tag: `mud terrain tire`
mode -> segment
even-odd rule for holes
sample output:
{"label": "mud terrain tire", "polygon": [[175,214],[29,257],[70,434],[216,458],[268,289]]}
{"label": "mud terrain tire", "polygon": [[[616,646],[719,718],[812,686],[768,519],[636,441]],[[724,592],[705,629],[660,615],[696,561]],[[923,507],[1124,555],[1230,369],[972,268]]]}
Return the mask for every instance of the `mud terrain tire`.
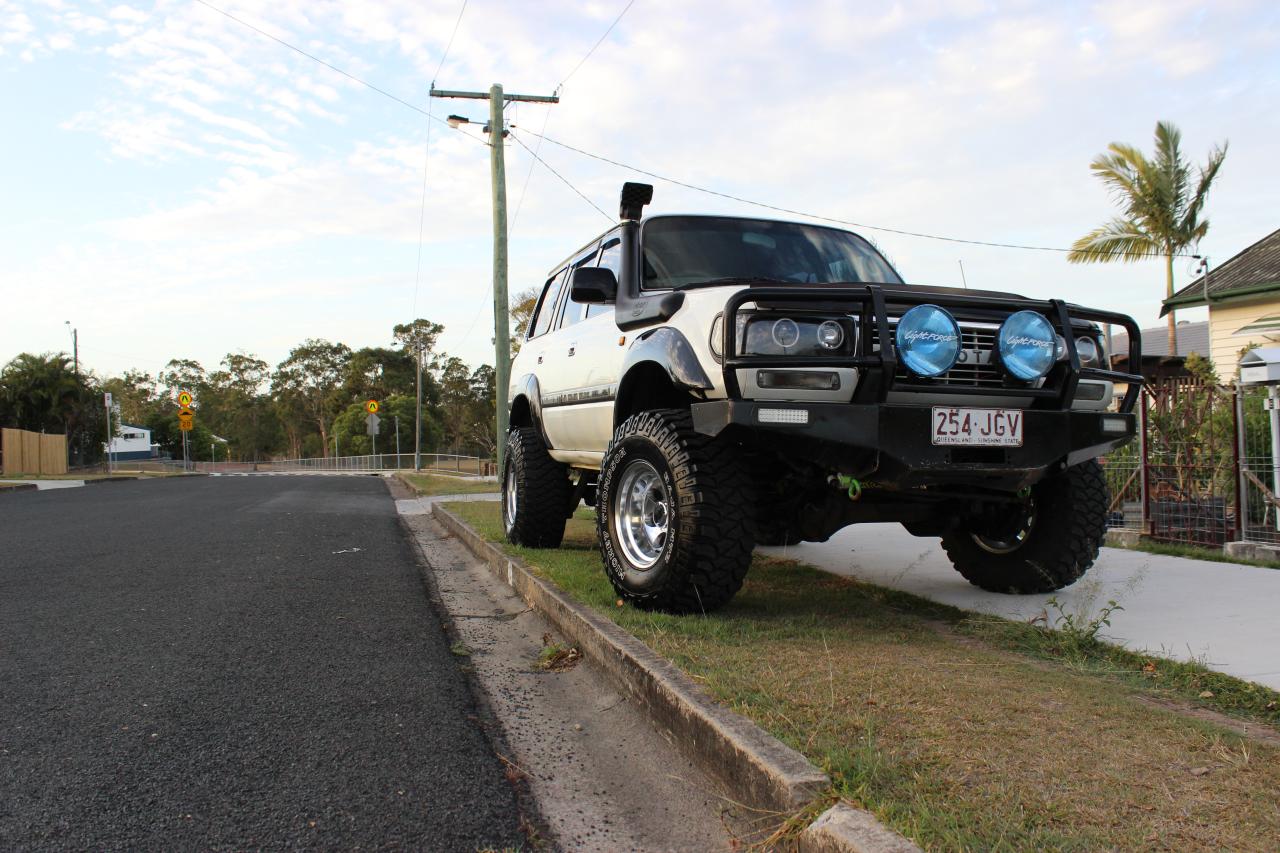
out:
{"label": "mud terrain tire", "polygon": [[558,548],[563,539],[572,492],[567,467],[551,458],[536,426],[513,427],[508,433],[502,483],[502,512],[504,528],[508,541],[516,545],[538,548]]}
{"label": "mud terrain tire", "polygon": [[[640,608],[678,613],[710,612],[726,604],[740,589],[752,559],[754,521],[750,499],[751,483],[745,475],[737,447],[694,432],[690,412],[678,408],[637,413],[618,427],[606,452],[598,485],[597,534],[607,575],[618,596]],[[619,503],[630,510],[619,516]]]}
{"label": "mud terrain tire", "polygon": [[957,571],[974,585],[992,592],[1023,594],[1046,593],[1060,589],[1078,580],[1095,561],[1105,534],[1108,490],[1102,468],[1096,460],[1090,460],[1040,482],[1032,488],[1033,520],[1022,543],[1000,553],[982,545],[972,527],[964,524],[943,536],[942,544]]}

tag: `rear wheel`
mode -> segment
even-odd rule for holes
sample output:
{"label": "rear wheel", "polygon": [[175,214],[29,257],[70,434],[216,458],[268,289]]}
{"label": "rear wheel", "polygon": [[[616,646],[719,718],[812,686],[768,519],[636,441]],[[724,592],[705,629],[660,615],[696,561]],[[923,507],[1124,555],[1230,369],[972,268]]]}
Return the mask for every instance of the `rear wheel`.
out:
{"label": "rear wheel", "polygon": [[745,478],[736,447],[695,433],[687,410],[659,410],[635,415],[620,425],[605,455],[598,485],[597,534],[609,579],[619,597],[639,607],[680,613],[712,611],[728,602],[741,586],[751,561],[753,522],[749,499],[750,484]]}
{"label": "rear wheel", "polygon": [[942,544],[956,569],[974,585],[993,592],[1025,594],[1051,592],[1077,581],[1094,562],[1105,534],[1108,491],[1101,466],[1093,459],[1037,483],[1024,503],[986,517],[965,520],[942,537]]}
{"label": "rear wheel", "polygon": [[562,543],[572,492],[567,467],[551,458],[537,427],[513,427],[508,433],[502,483],[502,503],[504,530],[508,540],[513,544],[530,547],[555,548]]}

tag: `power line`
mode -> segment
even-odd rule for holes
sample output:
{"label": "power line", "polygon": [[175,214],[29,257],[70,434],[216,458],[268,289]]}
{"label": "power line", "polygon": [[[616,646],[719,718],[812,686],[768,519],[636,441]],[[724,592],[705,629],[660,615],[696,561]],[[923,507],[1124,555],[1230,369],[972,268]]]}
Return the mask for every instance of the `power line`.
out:
{"label": "power line", "polygon": [[[546,136],[540,136],[547,142],[589,158],[694,191],[781,213],[843,225],[861,229],[932,240],[997,248],[1069,253],[1074,250],[1069,248],[988,241],[932,234],[864,223],[796,210],[727,193],[666,176],[587,151]],[[1164,257],[1164,253],[1150,253],[1149,257]],[[520,129],[538,137],[532,130]],[[1176,258],[1190,255],[1175,254]]]}
{"label": "power line", "polygon": [[439,62],[432,80],[432,88],[435,88],[435,82],[450,52],[460,25],[463,15],[466,10],[468,0],[463,1],[452,32],[448,42]]}
{"label": "power line", "polygon": [[[586,157],[694,191],[793,216],[799,216],[861,229],[905,236],[960,244],[1009,249],[1069,253],[1074,250],[1069,248],[990,241],[946,236],[876,225],[801,211],[751,199],[712,189],[669,177],[590,152],[530,130],[531,135]],[[203,0],[194,1],[319,64],[438,123],[447,123],[430,112],[299,48]],[[635,1],[631,0],[609,28],[560,85],[574,75],[604,40]],[[598,210],[601,210],[538,156],[534,157]],[[1149,253],[1148,257],[1163,257],[1162,253]],[[1185,253],[1175,253],[1174,257],[1190,257]],[[489,144],[476,137],[471,137],[481,144]]]}
{"label": "power line", "polygon": [[[509,231],[514,232],[522,207],[534,167],[536,163],[543,139],[540,135],[532,153],[533,157],[530,161],[529,166],[511,222]],[[543,134],[549,122],[551,110],[544,110],[544,119],[542,127]]]}
{"label": "power line", "polygon": [[531,149],[527,146],[512,132],[511,138],[524,148],[534,159],[564,183],[580,197],[604,217],[612,224],[616,221],[606,213],[606,212],[593,202],[583,193]]}
{"label": "power line", "polygon": [[415,111],[431,117],[428,111],[397,96],[293,45],[232,14],[221,9],[204,0],[194,0],[202,5],[257,33],[326,67],[335,72]]}
{"label": "power line", "polygon": [[[429,120],[426,127],[426,134],[420,208],[420,215],[412,307],[412,320],[417,320],[417,305],[420,288],[421,261],[424,238],[425,216],[425,209],[427,194],[432,124],[434,119],[433,110],[434,101],[429,97],[427,115]],[[435,89],[435,80],[448,57],[467,6],[467,0],[463,0],[453,30],[442,54],[432,81],[431,89]]]}
{"label": "power line", "polygon": [[603,34],[570,72],[562,80],[557,87],[557,91],[562,88],[567,81],[576,74],[579,69],[585,64],[599,47],[607,38],[622,18],[634,4],[635,0],[629,0],[621,11],[609,26]]}

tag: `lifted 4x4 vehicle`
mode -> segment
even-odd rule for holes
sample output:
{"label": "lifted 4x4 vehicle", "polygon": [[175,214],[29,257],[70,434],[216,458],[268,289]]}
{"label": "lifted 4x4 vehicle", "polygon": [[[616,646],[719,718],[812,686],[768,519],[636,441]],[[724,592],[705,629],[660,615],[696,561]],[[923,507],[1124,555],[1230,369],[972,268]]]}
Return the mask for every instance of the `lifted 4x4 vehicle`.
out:
{"label": "lifted 4x4 vehicle", "polygon": [[[653,187],[625,184],[619,225],[573,254],[547,279],[512,373],[510,424],[502,482],[504,526],[511,543],[556,548],[579,501],[596,506],[598,542],[608,576],[619,596],[641,607],[678,612],[708,611],[727,603],[742,585],[754,545],[825,540],[849,523],[900,522],[915,536],[939,536],[956,569],[972,583],[992,591],[1026,593],[1053,591],[1077,580],[1094,563],[1104,532],[1109,493],[1097,458],[1131,440],[1140,376],[1108,370],[1099,322],[1127,329],[1131,364],[1139,364],[1140,331],[1128,316],[1002,293],[907,285],[870,243],[850,232],[807,224],[721,216],[640,216]],[[1117,410],[1111,410],[1114,383],[1128,384]]]}

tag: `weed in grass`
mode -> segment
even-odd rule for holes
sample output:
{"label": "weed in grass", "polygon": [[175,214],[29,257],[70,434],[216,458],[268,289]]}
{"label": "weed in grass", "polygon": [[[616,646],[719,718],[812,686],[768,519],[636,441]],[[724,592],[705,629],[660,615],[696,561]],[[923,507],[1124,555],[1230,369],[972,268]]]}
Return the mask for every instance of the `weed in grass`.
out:
{"label": "weed in grass", "polygon": [[1111,626],[1111,614],[1125,609],[1113,598],[1092,618],[1088,618],[1087,614],[1068,612],[1055,596],[1046,601],[1046,607],[1053,608],[1057,613],[1052,627],[1056,630],[1061,652],[1068,657],[1074,657],[1086,650],[1092,650],[1100,646],[1099,633],[1102,628]]}
{"label": "weed in grass", "polygon": [[472,653],[470,649],[462,642],[455,642],[450,647],[451,653],[457,656],[464,657],[469,657]]}

